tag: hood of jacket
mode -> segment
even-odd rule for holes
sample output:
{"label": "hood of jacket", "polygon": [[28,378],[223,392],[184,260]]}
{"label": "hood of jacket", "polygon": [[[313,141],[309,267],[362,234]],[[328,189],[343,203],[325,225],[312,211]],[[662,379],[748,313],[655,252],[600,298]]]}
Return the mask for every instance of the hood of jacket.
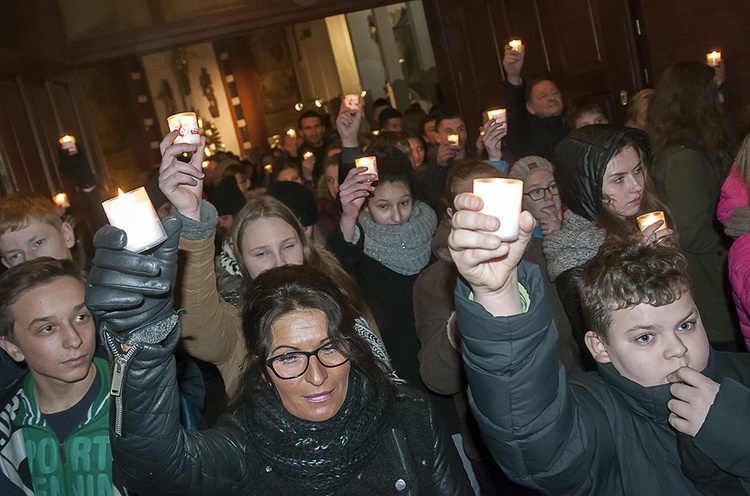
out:
{"label": "hood of jacket", "polygon": [[646,133],[637,129],[606,125],[588,125],[573,131],[555,147],[555,177],[564,202],[573,212],[591,221],[597,217],[602,207],[602,192],[603,180],[607,165],[618,150],[627,142],[633,142],[649,156],[650,147]]}

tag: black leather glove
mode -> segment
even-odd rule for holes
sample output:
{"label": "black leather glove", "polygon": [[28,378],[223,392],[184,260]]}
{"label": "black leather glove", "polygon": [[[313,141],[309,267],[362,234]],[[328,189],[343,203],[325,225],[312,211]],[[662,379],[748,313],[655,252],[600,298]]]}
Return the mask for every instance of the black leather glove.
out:
{"label": "black leather glove", "polygon": [[101,331],[109,331],[118,341],[126,344],[149,343],[158,343],[171,331],[176,322],[176,315],[173,309],[172,289],[176,279],[178,246],[182,223],[177,217],[169,216],[162,222],[168,238],[162,245],[148,256],[124,250],[127,240],[125,232],[110,225],[103,226],[94,237],[95,255],[87,283],[86,304]]}

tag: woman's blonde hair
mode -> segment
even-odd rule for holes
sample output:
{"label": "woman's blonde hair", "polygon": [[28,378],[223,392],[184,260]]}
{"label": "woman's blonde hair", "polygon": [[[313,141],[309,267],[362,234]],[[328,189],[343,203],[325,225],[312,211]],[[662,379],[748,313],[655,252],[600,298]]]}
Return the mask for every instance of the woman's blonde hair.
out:
{"label": "woman's blonde hair", "polygon": [[265,218],[277,218],[289,225],[295,230],[302,246],[304,265],[320,271],[337,282],[341,290],[351,298],[369,324],[370,328],[376,335],[380,336],[373,313],[365,301],[358,286],[352,278],[341,266],[335,257],[325,249],[308,240],[299,221],[289,208],[275,198],[267,196],[250,199],[237,215],[233,227],[231,238],[235,256],[243,278],[243,285],[246,289],[253,280],[246,266],[241,247],[248,227],[254,221]]}

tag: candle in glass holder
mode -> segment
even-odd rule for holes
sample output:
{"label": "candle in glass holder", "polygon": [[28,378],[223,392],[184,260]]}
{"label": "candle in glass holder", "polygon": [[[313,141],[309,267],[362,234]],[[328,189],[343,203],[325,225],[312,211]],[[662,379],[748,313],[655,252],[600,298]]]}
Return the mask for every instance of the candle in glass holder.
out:
{"label": "candle in glass holder", "polygon": [[111,225],[124,230],[127,235],[127,244],[124,249],[135,252],[142,252],[152,248],[167,239],[166,234],[144,187],[140,187],[132,191],[125,193],[118,189],[118,196],[102,203],[106,215]]}
{"label": "candle in glass holder", "polygon": [[521,39],[511,39],[508,44],[514,52],[515,51],[519,52],[523,51],[523,44]]}
{"label": "candle in glass holder", "polygon": [[291,137],[296,139],[296,130],[291,128],[287,130],[287,136]]}
{"label": "candle in glass holder", "polygon": [[713,67],[715,67],[719,65],[719,64],[722,60],[721,56],[721,52],[713,51],[705,55],[706,56],[707,64]]}
{"label": "candle in glass holder", "polygon": [[308,151],[303,154],[303,159],[306,160],[314,156],[313,152],[309,151]]}
{"label": "candle in glass holder", "polygon": [[53,196],[53,202],[58,206],[64,208],[69,208],[70,206],[69,200],[67,194],[63,192],[62,192]]}
{"label": "candle in glass holder", "polygon": [[355,167],[366,167],[367,169],[366,173],[378,175],[378,173],[376,157],[372,156],[366,156],[355,159]]}
{"label": "candle in glass holder", "polygon": [[59,144],[61,145],[62,149],[67,150],[69,155],[75,155],[77,152],[76,140],[74,136],[70,135],[63,135],[59,140]]}
{"label": "candle in glass holder", "polygon": [[656,231],[667,229],[667,226],[665,217],[664,212],[660,211],[653,212],[647,213],[637,217],[638,224],[641,231],[643,231],[650,226],[659,221],[664,221],[662,225]]}
{"label": "candle in glass holder", "polygon": [[494,109],[487,111],[488,120],[494,120],[499,123],[503,127],[507,127],[507,110],[504,108],[497,108],[499,109]]}
{"label": "candle in glass holder", "polygon": [[521,203],[523,191],[523,182],[518,180],[499,178],[481,178],[473,180],[473,193],[483,199],[484,206],[480,212],[497,217],[500,221],[500,228],[494,233],[504,241],[512,241],[518,239],[519,233],[519,217],[521,210]]}
{"label": "candle in glass holder", "polygon": [[201,139],[200,130],[197,117],[194,112],[183,112],[168,117],[168,123],[170,132],[177,130],[179,131],[177,138],[174,141],[175,144],[183,143],[196,144],[201,144]]}
{"label": "candle in glass holder", "polygon": [[457,146],[458,146],[460,138],[459,134],[449,134],[447,137],[447,141]]}
{"label": "candle in glass holder", "polygon": [[355,94],[347,94],[344,98],[344,104],[346,108],[353,112],[360,108],[360,104],[359,95]]}

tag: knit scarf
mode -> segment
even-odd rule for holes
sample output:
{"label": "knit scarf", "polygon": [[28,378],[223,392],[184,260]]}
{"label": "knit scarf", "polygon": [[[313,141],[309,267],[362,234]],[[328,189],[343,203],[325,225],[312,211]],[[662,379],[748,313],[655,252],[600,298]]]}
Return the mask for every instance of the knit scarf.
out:
{"label": "knit scarf", "polygon": [[546,236],[543,243],[543,250],[548,262],[548,272],[552,281],[569,269],[580,266],[593,258],[604,241],[606,233],[604,229],[596,227],[593,223],[569,210],[565,212],[561,229]]}
{"label": "knit scarf", "polygon": [[254,407],[247,412],[248,431],[251,443],[247,454],[255,459],[260,452],[262,461],[301,490],[299,494],[326,494],[344,486],[354,477],[360,474],[381,449],[379,440],[382,432],[388,426],[395,397],[384,380],[375,386],[352,366],[345,401],[335,416],[323,422],[317,422],[301,419],[288,412],[274,393],[269,390],[261,390],[255,397]]}
{"label": "knit scarf", "polygon": [[433,210],[426,204],[420,201],[414,201],[412,214],[408,221],[400,225],[381,225],[376,223],[369,212],[364,210],[360,213],[359,222],[365,234],[364,247],[364,253],[369,257],[377,261],[396,273],[409,276],[419,273],[429,262],[431,240],[437,225],[437,219]]}

